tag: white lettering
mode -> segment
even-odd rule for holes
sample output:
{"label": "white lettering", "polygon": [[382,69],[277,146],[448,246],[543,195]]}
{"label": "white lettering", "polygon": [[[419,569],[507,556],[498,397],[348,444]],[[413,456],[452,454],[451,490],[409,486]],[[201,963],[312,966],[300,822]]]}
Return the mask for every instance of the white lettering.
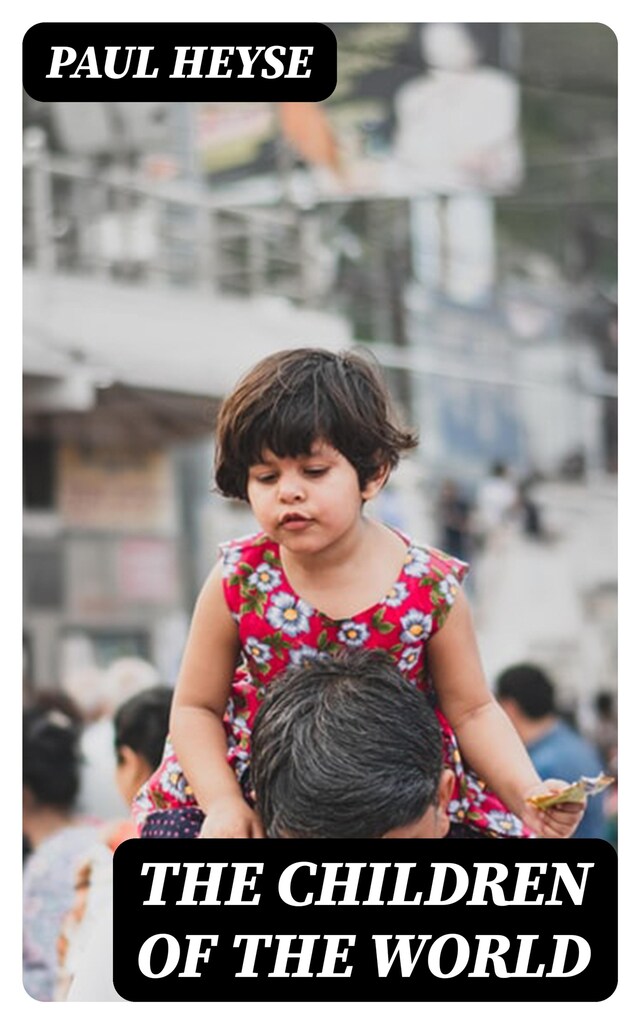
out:
{"label": "white lettering", "polygon": [[[395,959],[399,958],[402,977],[410,977],[427,941],[433,937],[429,935],[402,935],[372,935],[375,944],[378,973],[378,977],[387,977]],[[416,938],[420,940],[419,948],[413,957],[411,953],[411,940]],[[394,937],[397,941],[393,953],[389,954],[389,943]]]}
{"label": "white lettering", "polygon": [[[188,862],[184,866],[186,874],[181,898],[176,902],[176,906],[205,904],[206,905],[221,905],[218,896],[222,870],[229,865],[225,863]],[[195,900],[195,891],[197,886],[203,886],[207,889],[204,898],[200,900]],[[206,866],[209,870],[208,878],[204,880],[198,880],[198,873],[201,868]]]}
{"label": "white lettering", "polygon": [[261,77],[270,79],[282,76],[284,69],[284,64],[279,58],[275,56],[276,51],[281,54],[286,54],[286,48],[281,46],[270,46],[265,52],[265,62],[270,65],[274,69],[273,73],[269,73],[263,68],[261,72]]}
{"label": "white lettering", "polygon": [[278,884],[278,893],[283,902],[290,906],[307,906],[312,902],[313,896],[311,892],[307,893],[305,899],[301,901],[295,900],[291,893],[291,883],[295,874],[300,867],[307,867],[312,875],[317,874],[317,865],[311,862],[296,862],[288,866],[281,874]]}
{"label": "white lettering", "polygon": [[256,957],[260,944],[263,943],[265,947],[270,947],[272,943],[272,935],[262,935],[250,934],[248,935],[236,935],[234,939],[234,948],[236,948],[245,942],[246,946],[241,970],[234,975],[237,977],[258,977],[258,973],[254,971]]}
{"label": "white lettering", "polygon": [[241,78],[249,78],[253,77],[253,66],[259,55],[264,51],[265,47],[261,46],[255,48],[255,53],[253,57],[251,57],[251,47],[239,46],[235,49],[240,55],[242,61],[243,69],[241,73],[236,77]]}
{"label": "white lettering", "polygon": [[[201,972],[197,970],[198,962],[201,958],[206,964],[209,960],[210,954],[212,947],[218,945],[218,936],[209,934],[198,935],[194,934],[190,934],[185,936],[189,943],[184,970],[179,973],[178,977],[201,977]],[[209,941],[209,948],[203,951],[201,947],[204,940]]]}
{"label": "white lettering", "polygon": [[[263,863],[249,862],[247,863],[232,863],[231,865],[235,870],[230,896],[227,905],[257,905],[260,901],[260,894],[256,894],[252,899],[243,899],[243,891],[245,888],[251,891],[255,889],[257,875],[262,873],[263,869]],[[252,869],[256,872],[253,878],[247,878],[247,872]]]}
{"label": "white lettering", "polygon": [[[138,965],[141,972],[147,978],[163,978],[172,972],[178,964],[180,956],[180,945],[178,941],[172,934],[160,933],[148,938],[141,947],[138,958]],[[150,964],[152,952],[157,942],[163,939],[167,944],[167,956],[164,965],[158,973],[152,972]]]}
{"label": "white lettering", "polygon": [[75,70],[69,77],[72,78],[78,78],[82,77],[81,72],[88,70],[87,78],[100,78],[102,77],[99,71],[94,46],[88,47]]}
{"label": "white lettering", "polygon": [[[297,68],[306,66],[309,57],[313,52],[313,47],[309,47],[291,46],[291,57],[288,71],[284,77],[287,78],[306,78],[310,77],[311,72],[310,68],[301,74],[297,73]],[[303,51],[306,51],[306,56],[302,57]]]}
{"label": "white lettering", "polygon": [[[175,46],[176,54],[173,73],[168,77],[173,78],[196,78],[201,77],[201,67],[205,51],[208,47],[200,46],[193,47],[185,46]],[[188,75],[184,71],[185,65],[191,65],[191,70]],[[186,57],[189,51],[194,53],[195,57]]]}
{"label": "white lettering", "polygon": [[[582,972],[590,962],[591,956],[591,950],[589,944],[583,937],[575,935],[556,935],[552,937],[558,941],[551,969],[546,976],[551,977],[571,977]],[[568,971],[563,970],[566,960],[570,941],[578,945],[578,959],[574,967]]]}
{"label": "white lettering", "polygon": [[578,906],[582,904],[588,873],[595,863],[580,863],[576,866],[583,869],[582,878],[581,883],[577,883],[567,863],[557,863],[553,862],[552,867],[556,868],[556,874],[551,899],[547,901],[547,905],[562,905],[562,900],[557,899],[557,892],[560,879],[561,878],[573,903]]}
{"label": "white lettering", "polygon": [[[61,67],[67,66],[75,61],[77,55],[75,50],[70,47],[64,46],[52,46],[53,55],[50,72],[46,76],[46,78],[59,78],[63,77],[60,71]],[[67,54],[66,60],[62,55]]]}
{"label": "white lettering", "polygon": [[[466,901],[468,905],[487,905],[487,900],[483,898],[485,888],[491,890],[494,904],[500,906],[508,905],[500,884],[508,877],[508,868],[504,864],[488,862],[486,863],[474,863],[473,867],[477,868],[473,892],[471,899]],[[488,875],[493,868],[496,876],[490,880]]]}
{"label": "white lettering", "polygon": [[171,869],[172,874],[177,875],[181,866],[179,863],[169,862],[170,863],[158,862],[147,862],[142,864],[141,874],[145,875],[149,873],[149,869],[153,869],[153,877],[151,890],[149,899],[144,901],[142,905],[165,905],[166,901],[161,898],[163,886],[166,876],[167,870]]}

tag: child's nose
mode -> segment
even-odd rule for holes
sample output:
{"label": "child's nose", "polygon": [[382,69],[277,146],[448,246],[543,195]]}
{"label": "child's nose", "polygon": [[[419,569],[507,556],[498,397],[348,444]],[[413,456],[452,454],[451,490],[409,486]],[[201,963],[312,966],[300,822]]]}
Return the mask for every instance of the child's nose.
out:
{"label": "child's nose", "polygon": [[300,501],[304,496],[304,489],[302,480],[296,475],[284,475],[280,478],[279,487],[279,495],[281,500],[287,502]]}

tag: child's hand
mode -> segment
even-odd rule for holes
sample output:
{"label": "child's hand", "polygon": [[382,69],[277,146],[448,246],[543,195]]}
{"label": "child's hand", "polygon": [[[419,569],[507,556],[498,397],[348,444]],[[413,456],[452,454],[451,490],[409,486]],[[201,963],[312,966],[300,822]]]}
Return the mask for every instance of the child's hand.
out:
{"label": "child's hand", "polygon": [[583,817],[586,801],[578,803],[563,803],[555,805],[545,810],[538,809],[526,802],[528,798],[539,795],[555,793],[567,786],[566,782],[553,779],[548,779],[524,793],[525,800],[524,809],[521,814],[524,824],[538,836],[544,838],[569,838],[574,832]]}
{"label": "child's hand", "polygon": [[264,838],[264,831],[258,815],[249,806],[241,796],[231,796],[223,798],[212,805],[204,821],[200,834],[200,838]]}

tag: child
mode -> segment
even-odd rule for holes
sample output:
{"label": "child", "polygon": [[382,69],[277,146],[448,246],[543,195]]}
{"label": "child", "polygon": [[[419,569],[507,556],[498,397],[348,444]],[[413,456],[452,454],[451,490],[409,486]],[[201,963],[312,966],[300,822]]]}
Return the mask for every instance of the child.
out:
{"label": "child", "polygon": [[451,819],[497,836],[523,835],[522,823],[541,837],[570,836],[582,814],[581,805],[564,805],[542,813],[527,804],[527,796],[559,788],[553,780],[542,784],[511,724],[489,692],[480,663],[469,609],[460,585],[468,569],[464,563],[437,550],[417,544],[364,514],[364,505],[379,493],[402,453],[416,446],[415,436],[393,424],[388,395],[375,368],[362,356],[301,348],[268,356],[246,375],[222,404],[217,423],[215,481],[223,495],[248,501],[261,531],[221,546],[221,557],[206,581],[197,602],[173,702],[170,728],[175,754],[169,742],[163,764],[136,798],[138,820],[146,837],[198,834],[207,837],[261,837],[264,830],[251,802],[250,743],[254,718],[269,682],[289,665],[335,655],[341,648],[384,648],[393,656],[405,677],[436,700],[444,738],[446,764],[455,771],[456,782],[449,808]]}

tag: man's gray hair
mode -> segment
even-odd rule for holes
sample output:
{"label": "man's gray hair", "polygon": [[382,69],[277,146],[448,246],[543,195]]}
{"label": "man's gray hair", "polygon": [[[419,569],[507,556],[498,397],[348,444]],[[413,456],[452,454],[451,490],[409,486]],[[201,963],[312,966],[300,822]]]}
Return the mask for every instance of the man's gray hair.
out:
{"label": "man's gray hair", "polygon": [[256,718],[252,738],[251,773],[257,808],[268,836],[306,838],[376,838],[420,819],[430,805],[435,804],[442,770],[442,737],[437,717],[425,694],[407,682],[389,656],[380,651],[347,652],[331,660],[317,659],[289,670],[270,685]]}

